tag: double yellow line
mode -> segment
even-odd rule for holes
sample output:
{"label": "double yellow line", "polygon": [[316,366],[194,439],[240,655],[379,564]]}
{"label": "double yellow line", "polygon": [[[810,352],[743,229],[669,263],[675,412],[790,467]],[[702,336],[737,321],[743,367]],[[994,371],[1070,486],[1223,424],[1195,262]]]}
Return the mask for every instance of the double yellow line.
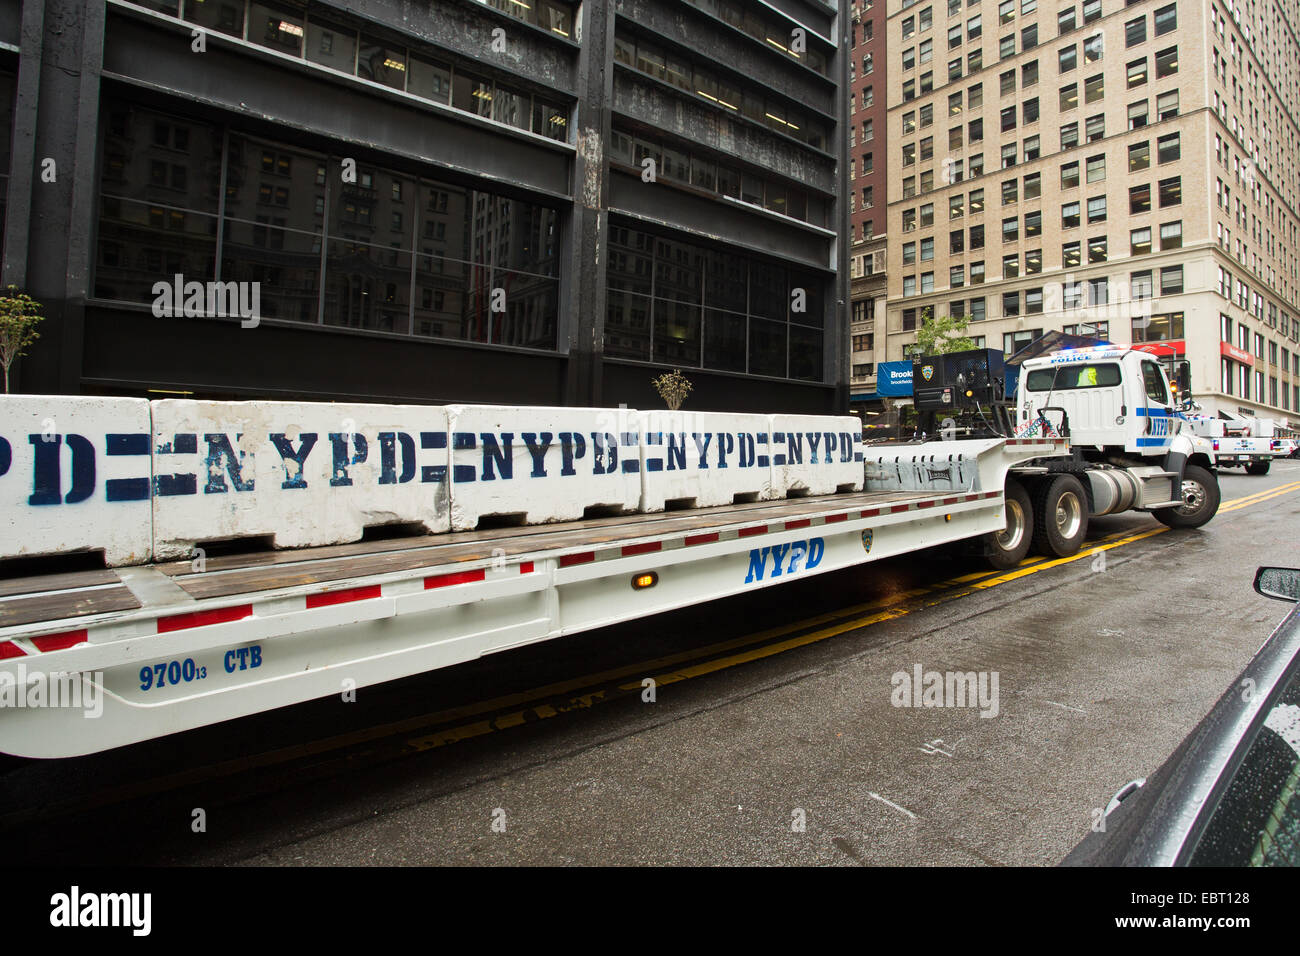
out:
{"label": "double yellow line", "polygon": [[[1072,556],[1056,559],[1030,559],[1012,571],[997,573],[982,571],[946,580],[931,587],[919,588],[745,636],[532,691],[514,697],[537,700],[555,696],[564,686],[587,689],[606,683],[607,687],[578,695],[557,706],[545,703],[519,709],[492,718],[406,740],[407,748],[425,750],[575,710],[643,691],[643,679],[652,678],[656,688],[760,660],[944,603],[1039,572],[1082,560],[1171,530],[1161,525],[1135,533],[1120,532],[1104,537]],[[1300,480],[1220,504],[1219,513],[1231,512],[1300,490]],[[829,626],[770,643],[766,641],[832,621]],[[471,709],[490,712],[499,701],[477,704]],[[639,679],[629,682],[625,678],[635,675]],[[749,648],[735,653],[726,653],[742,647]]]}
{"label": "double yellow line", "polygon": [[1300,488],[1300,480],[1286,484],[1251,495],[1220,504],[1219,514],[1233,511],[1293,492]]}
{"label": "double yellow line", "polygon": [[[1170,530],[1162,525],[1134,533],[1118,532],[1102,538],[1073,556],[1059,559],[1035,558],[1008,572],[979,571],[736,638],[467,705],[149,779],[133,781],[87,798],[72,798],[0,817],[0,825],[105,805],[257,769],[404,737],[398,750],[386,748],[338,757],[349,765],[440,747],[640,693],[648,676],[660,687],[766,658],[945,603],[1036,573],[1081,560]],[[1300,490],[1300,480],[1222,503],[1218,513],[1232,512]],[[314,765],[314,772],[324,771],[327,765]]]}

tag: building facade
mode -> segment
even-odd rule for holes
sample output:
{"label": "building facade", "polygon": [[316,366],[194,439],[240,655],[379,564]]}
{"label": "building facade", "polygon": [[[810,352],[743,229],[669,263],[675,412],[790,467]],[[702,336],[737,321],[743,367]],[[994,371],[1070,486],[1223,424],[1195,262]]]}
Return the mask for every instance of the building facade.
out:
{"label": "building facade", "polygon": [[1231,411],[1287,419],[1300,411],[1300,320],[1296,144],[1300,139],[1300,45],[1291,25],[1300,22],[1300,5],[1289,2],[1110,0],[1052,3],[1042,0],[895,0],[890,4],[889,175],[887,360],[903,359],[919,324],[932,315],[965,315],[978,344],[1012,353],[1052,329],[1146,347],[1169,362],[1185,357],[1191,363],[1193,393],[1208,411]]}
{"label": "building facade", "polygon": [[[3,281],[26,289],[47,307],[40,342],[17,368],[20,391],[216,398],[660,406],[650,380],[667,368],[682,368],[695,385],[688,408],[832,412],[848,406],[847,206],[843,200],[847,52],[838,41],[848,14],[824,0],[535,0],[372,0],[364,4],[246,0],[0,0],[0,95],[7,95]],[[157,287],[172,282],[258,289],[258,318],[158,314]]]}
{"label": "building facade", "polygon": [[850,116],[849,121],[850,294],[852,306],[849,332],[851,360],[850,378],[852,407],[867,423],[878,414],[880,403],[876,395],[876,343],[877,325],[883,332],[885,315],[886,235],[887,216],[886,181],[888,147],[886,90],[890,62],[885,46],[886,4],[881,0],[855,0],[851,8],[850,41]]}

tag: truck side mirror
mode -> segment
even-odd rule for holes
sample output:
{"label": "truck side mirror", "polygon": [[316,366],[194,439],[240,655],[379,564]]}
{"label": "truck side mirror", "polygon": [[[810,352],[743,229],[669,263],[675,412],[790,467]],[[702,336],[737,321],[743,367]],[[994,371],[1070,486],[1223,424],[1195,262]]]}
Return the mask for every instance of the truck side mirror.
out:
{"label": "truck side mirror", "polygon": [[1191,394],[1190,381],[1191,375],[1189,362],[1181,362],[1178,366],[1176,372],[1178,388],[1181,396],[1186,400],[1190,398]]}

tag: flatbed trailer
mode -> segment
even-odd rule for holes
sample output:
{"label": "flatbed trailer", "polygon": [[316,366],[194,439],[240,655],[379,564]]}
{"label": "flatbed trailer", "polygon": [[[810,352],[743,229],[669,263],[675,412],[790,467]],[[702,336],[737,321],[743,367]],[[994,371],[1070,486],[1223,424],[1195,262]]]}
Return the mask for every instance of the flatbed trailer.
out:
{"label": "flatbed trailer", "polygon": [[927,486],[790,498],[713,507],[205,558],[201,570],[189,559],[0,581],[0,687],[41,677],[46,695],[64,694],[63,706],[0,707],[0,752],[51,759],[95,752],[469,661],[484,655],[938,545],[1004,530],[1004,488],[1012,470],[1028,461],[1067,453],[1068,442],[1046,438],[967,441],[961,453],[936,462],[933,446],[879,449],[877,465],[903,477],[901,461],[911,455],[912,482]]}

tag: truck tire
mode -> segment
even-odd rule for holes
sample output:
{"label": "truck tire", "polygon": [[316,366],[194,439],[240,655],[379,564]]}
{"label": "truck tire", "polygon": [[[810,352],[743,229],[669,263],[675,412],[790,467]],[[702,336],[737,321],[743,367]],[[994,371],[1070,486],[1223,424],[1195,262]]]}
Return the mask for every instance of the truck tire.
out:
{"label": "truck tire", "polygon": [[1050,557],[1069,557],[1079,550],[1086,535],[1089,511],[1087,496],[1079,479],[1068,473],[1044,478],[1038,482],[1034,495],[1034,522],[1033,545],[1035,552]]}
{"label": "truck tire", "polygon": [[1251,475],[1264,475],[1268,473],[1270,469],[1270,462],[1268,460],[1249,463],[1246,467],[1247,473]]}
{"label": "truck tire", "polygon": [[1199,466],[1187,465],[1184,469],[1182,488],[1183,506],[1157,509],[1152,513],[1160,522],[1171,528],[1196,528],[1208,523],[1217,511],[1220,501],[1220,491],[1216,477],[1209,471]]}
{"label": "truck tire", "polygon": [[1028,494],[1018,481],[1009,478],[1006,483],[1004,509],[1006,516],[1006,526],[1002,532],[989,532],[982,536],[985,556],[990,565],[997,570],[1007,570],[1017,567],[1027,554],[1032,542],[1034,530],[1034,519],[1032,505]]}

